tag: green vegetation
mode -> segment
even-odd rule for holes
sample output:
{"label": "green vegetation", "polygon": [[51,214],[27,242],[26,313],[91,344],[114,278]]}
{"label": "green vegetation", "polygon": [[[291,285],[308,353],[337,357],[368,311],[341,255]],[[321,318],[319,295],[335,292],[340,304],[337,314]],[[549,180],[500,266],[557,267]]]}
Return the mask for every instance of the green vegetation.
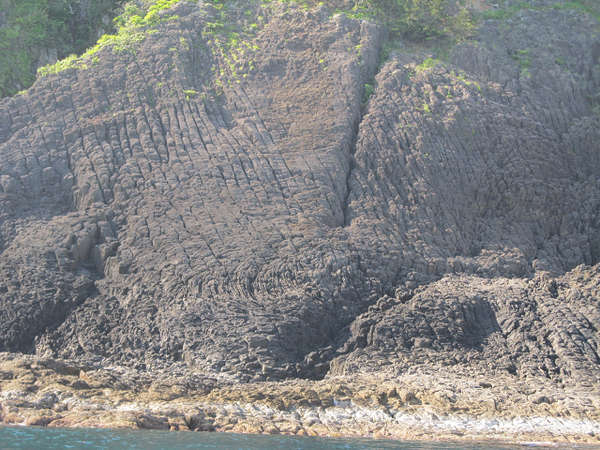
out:
{"label": "green vegetation", "polygon": [[79,63],[77,55],[73,54],[63,59],[54,64],[41,67],[37,70],[38,75],[43,76],[60,72],[69,69],[78,67]]}
{"label": "green vegetation", "polygon": [[480,91],[482,90],[481,85],[476,81],[468,80],[466,77],[466,73],[461,71],[460,70],[457,74],[455,71],[451,71],[451,76],[457,80],[462,82],[463,83],[467,86],[475,86],[479,92]]}
{"label": "green vegetation", "polygon": [[[177,2],[190,0],[100,0],[91,3],[95,9],[87,15],[94,19],[83,25],[79,24],[78,10],[79,0],[0,0],[0,6],[9,13],[5,25],[0,28],[0,96],[11,95],[32,83],[35,77],[34,72],[40,50],[44,48],[57,48],[59,58],[72,55],[54,64],[39,68],[38,75],[43,76],[74,68],[86,69],[99,60],[95,53],[108,46],[115,52],[135,52],[136,45],[140,42],[162,22],[175,19],[176,15],[167,13]],[[472,16],[459,0],[332,0],[328,3],[334,12],[354,17],[378,21],[387,27],[392,37],[400,37],[415,41],[444,38],[459,40],[468,36],[475,26]],[[203,33],[224,64],[213,69],[219,79],[216,83],[237,82],[254,69],[253,54],[260,50],[252,41],[264,23],[268,8],[279,3],[289,3],[306,10],[324,3],[312,0],[206,0],[217,12],[216,18],[206,24]],[[100,19],[116,4],[123,4],[122,13],[114,19],[113,26],[116,32],[103,35],[96,43],[79,57],[73,56],[83,51],[98,28]],[[184,50],[191,48],[184,38],[179,47]],[[354,50],[360,55],[361,49],[358,45]]]}
{"label": "green vegetation", "polygon": [[597,0],[576,0],[553,4],[553,9],[572,9],[579,10],[592,16],[596,18],[600,23],[600,2]]}
{"label": "green vegetation", "polygon": [[443,64],[440,60],[429,57],[430,58],[427,58],[420,64],[415,67],[415,72],[419,73],[430,70],[437,66]]}
{"label": "green vegetation", "polygon": [[495,9],[491,9],[486,11],[481,14],[482,18],[486,19],[499,20],[505,20],[512,17],[520,11],[524,9],[537,9],[528,2],[522,1],[523,2],[511,4],[505,7]]}
{"label": "green vegetation", "polygon": [[106,34],[101,37],[94,46],[90,48],[78,58],[71,55],[67,63],[59,61],[55,64],[42,67],[38,69],[38,75],[43,76],[72,68],[87,69],[89,61],[94,62],[94,55],[103,48],[109,47],[116,53],[126,52],[135,53],[136,44],[144,40],[147,33],[152,32],[161,22],[172,20],[177,16],[162,13],[182,0],[155,0],[151,2],[144,0],[126,2],[121,14],[114,19],[113,23],[118,31],[114,34]]}
{"label": "green vegetation", "polygon": [[364,108],[368,102],[368,101],[373,94],[375,89],[373,85],[367,82],[364,86],[362,103]]}
{"label": "green vegetation", "polygon": [[195,90],[191,89],[187,89],[183,91],[183,92],[187,101],[197,96],[198,94],[199,93]]}
{"label": "green vegetation", "polygon": [[278,0],[205,0],[215,8],[217,14],[211,22],[207,22],[202,33],[213,53],[218,56],[212,70],[215,75],[215,87],[217,92],[221,92],[225,85],[231,85],[239,82],[255,69],[255,63],[254,56],[260,49],[253,40],[265,23],[265,16],[271,6],[278,2],[297,3],[292,1]]}
{"label": "green vegetation", "polygon": [[393,38],[398,37],[415,41],[419,41],[444,37],[456,40],[463,40],[471,35],[475,27],[474,17],[461,0],[356,0],[353,7],[349,10],[339,10],[355,18],[376,20],[386,25]]}
{"label": "green vegetation", "polygon": [[[40,68],[38,74],[43,76],[74,68],[86,69],[98,61],[96,54],[102,48],[109,47],[115,52],[135,52],[136,45],[163,22],[178,18],[168,11],[180,1],[198,2],[197,0],[98,0],[89,2],[92,9],[85,14],[86,20],[81,20],[80,0],[0,0],[2,25],[0,29],[0,97],[14,94],[31,85],[35,78],[35,68],[43,49],[55,49],[59,58],[65,58],[58,63]],[[473,33],[478,19],[505,20],[524,10],[572,9],[590,15],[600,21],[600,0],[560,0],[543,7],[524,1],[498,0],[499,7],[475,15],[465,6],[465,0],[328,0],[327,4],[334,13],[341,13],[353,18],[377,21],[387,27],[390,38],[381,54],[384,60],[398,38],[418,44],[433,42],[438,50],[432,53],[443,59],[443,53],[456,42],[469,38]],[[214,68],[219,84],[237,82],[254,69],[253,55],[260,50],[254,43],[254,38],[263,26],[270,7],[285,3],[304,9],[312,8],[325,3],[315,0],[205,0],[218,12],[213,20],[205,24],[203,32],[210,46],[224,63]],[[113,22],[115,32],[106,34],[79,57],[73,56],[84,51],[99,28],[102,18],[118,4],[123,4],[121,13]],[[519,62],[523,75],[528,77],[530,60],[527,54],[517,54],[513,57]],[[415,68],[417,72],[431,69],[441,62],[437,59],[429,58]],[[184,51],[190,49],[190,44],[182,38],[179,48]],[[352,49],[360,55],[360,45]]]}
{"label": "green vegetation", "polygon": [[491,9],[482,13],[481,16],[483,19],[504,20],[511,18],[522,10],[532,10],[541,11],[554,9],[563,10],[576,10],[590,15],[600,22],[600,2],[597,0],[584,0],[562,1],[558,1],[548,6],[537,6],[527,1],[523,1],[516,3],[507,3],[506,0],[500,3],[502,7],[495,9]]}
{"label": "green vegetation", "polygon": [[[394,46],[391,42],[401,39],[419,43],[435,41],[439,47],[446,48],[456,42],[469,38],[475,27],[474,17],[464,4],[463,0],[331,0],[326,2],[333,14],[340,13],[355,19],[364,19],[381,23],[388,29],[390,38],[381,55],[383,61]],[[218,56],[219,63],[213,67],[218,91],[226,85],[237,83],[255,68],[253,55],[260,50],[254,42],[254,38],[265,23],[265,17],[272,12],[270,8],[283,4],[289,4],[305,10],[325,4],[315,0],[207,0],[217,12],[202,32],[209,46]],[[360,44],[347,50],[361,56],[362,49]],[[320,58],[319,62],[325,70],[324,60]],[[368,98],[369,88],[365,87],[365,94]]]}
{"label": "green vegetation", "polygon": [[254,69],[254,63],[251,55],[260,48],[251,42],[264,22],[265,18],[256,7],[263,5],[267,5],[272,2],[265,0],[258,2],[247,1],[242,13],[238,1],[209,0],[218,12],[217,20],[206,24],[203,34],[213,48],[221,57],[225,63],[224,67],[217,69],[219,77],[224,78],[228,75],[229,79],[239,81],[240,76],[244,76],[250,71]]}
{"label": "green vegetation", "polygon": [[518,63],[521,70],[521,75],[526,78],[531,78],[530,68],[531,66],[531,60],[530,51],[527,49],[517,50],[517,51],[511,55],[514,60]]}
{"label": "green vegetation", "polygon": [[80,53],[94,40],[101,23],[102,17],[110,12],[118,0],[98,0],[89,2],[89,10],[82,14],[80,0],[0,0],[0,16],[2,24],[0,28],[0,97],[12,95],[32,84],[35,79],[35,70],[43,49],[52,49],[60,59],[72,53]]}

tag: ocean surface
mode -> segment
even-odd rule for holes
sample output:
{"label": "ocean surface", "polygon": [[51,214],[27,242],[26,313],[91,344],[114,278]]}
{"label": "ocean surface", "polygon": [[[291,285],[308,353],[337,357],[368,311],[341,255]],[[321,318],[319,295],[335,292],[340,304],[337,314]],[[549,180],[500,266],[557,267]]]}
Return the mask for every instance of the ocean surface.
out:
{"label": "ocean surface", "polygon": [[406,442],[386,440],[354,439],[333,439],[264,435],[247,435],[224,433],[178,432],[83,429],[49,429],[30,427],[0,427],[0,449],[140,449],[165,449],[169,450],[186,449],[304,449],[310,450],[357,449],[464,449],[471,450],[516,448],[512,446],[496,446],[487,444],[459,444]]}

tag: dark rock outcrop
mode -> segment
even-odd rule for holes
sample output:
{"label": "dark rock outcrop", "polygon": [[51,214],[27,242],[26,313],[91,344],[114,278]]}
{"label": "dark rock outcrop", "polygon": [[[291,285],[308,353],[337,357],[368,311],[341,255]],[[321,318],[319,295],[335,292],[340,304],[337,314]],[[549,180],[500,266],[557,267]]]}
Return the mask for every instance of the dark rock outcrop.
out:
{"label": "dark rock outcrop", "polygon": [[[181,2],[171,9],[178,19],[165,21],[130,52],[101,49],[98,63],[39,79],[27,94],[0,101],[0,351],[21,351],[152,368],[173,365],[225,373],[241,379],[319,378],[328,373],[393,370],[431,362],[482,367],[486,370],[596,383],[600,375],[600,273],[600,120],[594,109],[600,82],[598,22],[576,9],[521,10],[510,22],[483,20],[475,40],[455,47],[447,63],[420,65],[427,55],[398,50],[378,69],[384,31],[375,25],[332,14],[325,7],[309,11],[278,5],[264,13],[264,26],[236,57],[246,70],[235,72],[205,29],[217,12],[204,5]],[[375,75],[375,92],[365,105],[362,91]]]}

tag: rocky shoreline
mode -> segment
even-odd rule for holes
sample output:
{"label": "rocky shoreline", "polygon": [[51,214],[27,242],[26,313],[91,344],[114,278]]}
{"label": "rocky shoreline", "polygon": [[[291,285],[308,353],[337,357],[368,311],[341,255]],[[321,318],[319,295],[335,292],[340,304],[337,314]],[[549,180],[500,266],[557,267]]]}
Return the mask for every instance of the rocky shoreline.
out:
{"label": "rocky shoreline", "polygon": [[426,440],[530,442],[600,444],[600,392],[597,386],[564,386],[542,379],[522,379],[505,375],[491,376],[461,374],[459,370],[416,369],[394,378],[373,376],[333,377],[318,381],[300,380],[239,384],[191,373],[184,376],[162,373],[152,375],[117,367],[98,369],[67,361],[43,358],[28,355],[0,353],[0,423],[10,425],[117,428],[206,431],[341,437],[367,437],[412,440]]}

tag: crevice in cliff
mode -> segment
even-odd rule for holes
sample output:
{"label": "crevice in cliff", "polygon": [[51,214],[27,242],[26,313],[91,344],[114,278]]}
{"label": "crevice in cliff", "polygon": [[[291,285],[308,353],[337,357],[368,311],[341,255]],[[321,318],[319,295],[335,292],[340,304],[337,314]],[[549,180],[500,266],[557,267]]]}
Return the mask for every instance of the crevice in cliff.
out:
{"label": "crevice in cliff", "polygon": [[350,204],[351,182],[352,174],[356,166],[355,160],[354,156],[357,148],[359,131],[369,108],[370,100],[374,93],[376,83],[375,79],[385,64],[384,43],[386,36],[377,42],[377,57],[375,63],[365,68],[366,76],[362,77],[359,92],[355,101],[359,109],[353,121],[350,142],[348,148],[348,166],[346,176],[346,188],[342,204],[343,222],[342,227],[348,227],[351,221],[349,208]]}
{"label": "crevice in cliff", "polygon": [[361,119],[353,131],[353,138],[350,146],[349,159],[348,163],[349,165],[346,176],[346,188],[342,207],[343,215],[343,227],[349,226],[351,221],[349,214],[350,214],[349,207],[350,202],[351,182],[352,173],[355,168],[355,164],[354,155],[356,150],[356,146],[357,142],[358,132],[362,118]]}

